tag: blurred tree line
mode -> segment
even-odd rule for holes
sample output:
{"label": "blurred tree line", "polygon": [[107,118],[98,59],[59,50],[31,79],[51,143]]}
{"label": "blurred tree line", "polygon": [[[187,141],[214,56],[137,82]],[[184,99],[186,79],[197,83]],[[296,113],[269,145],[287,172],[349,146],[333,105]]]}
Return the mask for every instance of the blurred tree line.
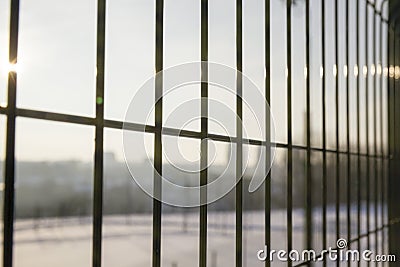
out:
{"label": "blurred tree line", "polygon": [[[18,162],[16,172],[16,218],[64,217],[69,216],[86,216],[91,214],[92,202],[93,167],[91,163],[87,163],[75,161],[66,161],[62,162]],[[152,199],[137,186],[131,177],[125,163],[118,161],[112,157],[106,160],[104,170],[104,214],[121,214],[150,213],[152,209]],[[272,170],[271,203],[272,209],[286,209],[286,190],[287,176],[286,151],[282,149],[277,154]],[[293,208],[305,207],[306,153],[300,150],[293,150]],[[314,208],[320,206],[322,201],[322,152],[313,152],[311,159],[312,187],[312,200]],[[243,206],[244,210],[262,210],[264,206],[264,186],[262,185],[256,192],[251,194],[247,192],[250,180],[246,173],[243,180],[244,198]],[[327,197],[328,205],[335,203],[336,195],[336,154],[327,154]],[[347,202],[347,155],[340,155],[339,177],[341,186],[339,194],[341,203]],[[210,210],[227,211],[235,209],[235,192],[231,192],[223,198],[210,205]],[[357,160],[355,156],[351,161],[351,190],[352,201],[356,201]],[[361,166],[361,184],[362,200],[366,197],[365,183],[366,179],[366,159],[362,159]],[[209,170],[209,178],[217,177],[224,168],[220,170]],[[143,170],[139,172],[152,180],[152,170]],[[163,205],[163,212],[177,211],[178,209]],[[189,179],[181,174],[175,174],[171,168],[170,175],[181,175],[181,181]],[[143,165],[139,162],[136,168],[141,169]],[[371,176],[371,188],[373,188],[373,176]],[[3,174],[3,163],[1,163],[0,170]],[[378,174],[383,166],[378,165]],[[164,166],[168,173],[169,166]],[[370,169],[370,175],[374,174]]]}

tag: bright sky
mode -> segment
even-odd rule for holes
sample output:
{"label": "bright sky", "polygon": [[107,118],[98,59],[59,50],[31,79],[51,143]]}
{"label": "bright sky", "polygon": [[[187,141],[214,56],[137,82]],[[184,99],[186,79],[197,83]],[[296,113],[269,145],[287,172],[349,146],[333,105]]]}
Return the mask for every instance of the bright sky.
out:
{"label": "bright sky", "polygon": [[[68,0],[25,0],[21,2],[20,25],[18,95],[17,106],[26,108],[89,116],[94,116],[95,84],[95,65],[96,1]],[[141,85],[154,74],[154,1],[142,0],[109,0],[107,12],[106,67],[106,87],[105,106],[106,118],[122,120],[131,98]],[[17,122],[17,158],[25,160],[51,160],[68,159],[91,160],[93,156],[94,130],[88,127],[19,118]],[[164,45],[164,67],[200,60],[200,0],[165,0]],[[276,141],[286,142],[286,13],[285,0],[271,0],[271,59],[272,111],[275,119]],[[299,1],[293,8],[292,22],[293,118],[294,144],[304,144],[305,118],[305,34],[304,1]],[[244,73],[264,92],[264,0],[244,1],[243,38]],[[235,1],[230,0],[209,1],[209,60],[215,62],[235,67]],[[321,15],[320,0],[311,0],[311,87],[313,145],[321,146],[322,105],[321,100]],[[334,109],[334,63],[333,21],[334,1],[326,1],[327,34],[326,39],[326,60],[328,68],[325,72],[327,83],[327,111],[328,145],[333,147],[335,138],[334,133],[335,120]],[[344,0],[340,0],[341,18],[339,47],[340,59],[338,71],[340,82],[340,122],[341,144],[345,144],[346,122],[344,61],[345,57]],[[6,79],[8,56],[7,45],[2,45],[0,51],[0,103],[6,103]],[[0,42],[8,45],[9,0],[0,0]],[[106,150],[116,152],[117,158],[122,159],[122,136],[119,131],[106,130]],[[355,115],[355,76],[353,72],[356,55],[352,52],[348,69],[351,79],[351,111]],[[165,102],[165,110],[171,109],[191,97],[200,94],[194,90]],[[355,16],[350,18],[350,40],[353,52],[355,41]],[[355,118],[352,114],[351,140],[355,141]],[[361,14],[360,28],[361,32],[360,39],[364,40],[364,20]],[[4,118],[0,117],[1,140],[4,136]],[[225,101],[234,109],[235,103],[233,98]],[[353,13],[356,1],[350,1]],[[365,99],[365,92],[361,91],[361,99]],[[365,144],[365,134],[361,133],[362,140]],[[365,126],[365,117],[360,123]],[[362,66],[366,60],[362,57]],[[361,47],[361,55],[365,54]]]}

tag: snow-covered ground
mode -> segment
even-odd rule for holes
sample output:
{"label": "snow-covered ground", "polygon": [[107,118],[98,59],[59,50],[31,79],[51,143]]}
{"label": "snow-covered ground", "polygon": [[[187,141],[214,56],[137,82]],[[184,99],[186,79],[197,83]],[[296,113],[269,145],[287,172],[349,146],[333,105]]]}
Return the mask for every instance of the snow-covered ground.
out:
{"label": "snow-covered ground", "polygon": [[[63,219],[19,220],[15,223],[15,231],[14,258],[16,267],[52,267],[91,266],[91,251],[92,233],[91,218],[71,218]],[[103,265],[107,267],[151,266],[152,248],[152,215],[115,216],[105,216],[103,227]],[[198,266],[199,254],[199,213],[179,213],[163,214],[162,221],[162,266],[171,267],[185,267]],[[235,212],[214,212],[210,211],[208,215],[208,266],[215,267],[227,267],[234,266],[235,252]],[[262,212],[246,212],[243,216],[244,229],[243,236],[244,266],[264,266],[256,257],[256,252],[264,247],[264,216]],[[272,249],[286,249],[286,210],[277,210],[272,212],[272,223],[271,227]],[[304,213],[296,209],[293,213],[293,249],[303,249],[304,239]],[[322,249],[321,222],[322,218],[319,210],[314,213],[314,246],[318,249]],[[328,243],[333,246],[335,242],[335,210],[330,208],[328,214]],[[342,234],[346,233],[346,226],[345,207],[341,211],[342,224]],[[272,266],[286,266],[286,264],[275,261]],[[365,222],[365,211],[361,221]]]}

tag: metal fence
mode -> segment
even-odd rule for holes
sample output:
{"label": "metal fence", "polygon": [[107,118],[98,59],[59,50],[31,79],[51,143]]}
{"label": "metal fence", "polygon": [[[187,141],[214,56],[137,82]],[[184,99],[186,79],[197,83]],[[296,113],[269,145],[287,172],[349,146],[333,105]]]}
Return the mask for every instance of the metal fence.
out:
{"label": "metal fence", "polygon": [[[394,148],[396,107],[393,87],[399,77],[398,63],[394,62],[395,54],[386,59],[388,51],[398,52],[398,40],[384,15],[386,0],[374,3],[366,0],[334,0],[334,13],[335,24],[333,33],[326,28],[326,12],[330,12],[326,0],[321,1],[321,12],[320,31],[322,46],[321,56],[322,62],[321,70],[322,106],[322,146],[312,146],[311,117],[311,85],[309,72],[313,71],[310,61],[315,52],[311,49],[310,20],[310,0],[305,0],[305,26],[306,138],[305,145],[293,144],[293,106],[296,99],[292,98],[293,83],[292,70],[292,52],[296,42],[292,38],[292,5],[299,1],[286,0],[286,5],[287,125],[287,142],[275,144],[277,148],[285,150],[287,154],[287,223],[287,251],[293,250],[293,181],[297,175],[293,170],[293,152],[302,151],[306,154],[304,203],[305,229],[305,248],[313,249],[315,222],[312,214],[315,205],[311,192],[321,189],[322,225],[322,247],[328,247],[328,221],[327,217],[329,186],[327,165],[330,158],[336,161],[335,188],[335,229],[337,239],[345,237],[352,248],[361,248],[361,240],[366,240],[367,246],[384,253],[389,241],[387,229],[389,225],[388,214],[389,158]],[[0,107],[0,113],[7,116],[4,204],[4,221],[3,266],[13,266],[15,155],[15,133],[16,117],[22,117],[94,126],[95,132],[92,261],[94,266],[101,266],[102,251],[103,199],[103,146],[105,128],[123,129],[123,121],[105,119],[104,111],[105,64],[106,32],[106,0],[97,0],[97,10],[96,99],[95,97],[96,117],[90,117],[19,108],[16,106],[17,88],[17,73],[10,71],[8,78],[8,99],[6,107]],[[164,132],[162,99],[155,104],[155,125],[145,125],[146,132],[154,135],[154,170],[162,174],[162,134],[203,140],[208,138],[222,142],[230,142],[232,137],[210,133],[208,129],[208,104],[201,105],[201,131],[170,129]],[[327,148],[327,111],[326,74],[332,67],[334,72],[335,104],[335,149]],[[235,260],[236,266],[243,266],[243,183],[241,179],[235,189],[235,202],[236,218],[235,229],[236,249]],[[163,71],[164,0],[155,0],[155,72]],[[270,0],[266,0],[264,5],[265,11],[265,99],[271,104],[271,40]],[[161,266],[162,249],[161,240],[161,228],[162,202],[153,199],[152,266]],[[9,62],[16,65],[18,52],[18,30],[20,7],[20,0],[11,0]],[[236,0],[236,69],[243,71],[243,5],[245,1]],[[199,266],[207,266],[207,220],[208,206],[200,206],[199,230]],[[264,231],[265,243],[269,248],[274,242],[271,237],[271,173],[264,183],[265,227]],[[201,61],[208,61],[208,22],[209,4],[207,0],[201,0]],[[321,188],[316,189],[313,183],[312,153],[322,153],[322,161]],[[242,173],[242,130],[239,125],[236,130],[237,150],[236,174]],[[201,163],[204,167],[207,163],[207,145],[203,142],[201,146]],[[236,99],[236,116],[241,119],[243,114],[241,97]],[[327,51],[328,33],[333,35],[334,51]],[[207,184],[208,172],[205,168],[200,174],[200,184]],[[341,207],[345,207],[346,233],[343,237]],[[362,206],[366,205],[366,231],[362,230]],[[129,130],[140,132],[144,125],[129,123]],[[154,191],[157,196],[161,191],[161,181],[154,179]],[[201,87],[201,97],[208,98],[208,86],[204,82]],[[340,60],[340,42],[345,44],[345,61]],[[156,100],[162,95],[162,85],[154,87]],[[351,147],[351,127],[355,127],[355,148]],[[326,55],[334,52],[333,66],[327,64]],[[264,144],[262,140],[244,140],[252,145],[260,146]],[[339,112],[342,107],[347,115],[343,124]],[[288,262],[288,267],[312,264],[306,261],[300,264]],[[365,152],[362,147],[360,134],[366,136]],[[350,32],[350,22],[355,23],[356,33]],[[238,95],[242,92],[241,81],[237,80]],[[343,104],[340,96],[342,85],[345,93]],[[356,94],[355,102],[350,102],[352,91]],[[343,71],[344,85],[339,81]],[[350,82],[353,68],[355,80]],[[355,46],[350,42],[350,38],[355,38]],[[344,22],[344,33],[339,27]],[[352,222],[356,222],[356,231],[352,226]],[[270,266],[270,262],[266,261],[264,266]],[[355,1],[355,8],[349,8]],[[341,178],[342,173],[346,175],[346,179]],[[351,54],[356,58],[352,63]],[[344,4],[344,9],[339,8]]]}

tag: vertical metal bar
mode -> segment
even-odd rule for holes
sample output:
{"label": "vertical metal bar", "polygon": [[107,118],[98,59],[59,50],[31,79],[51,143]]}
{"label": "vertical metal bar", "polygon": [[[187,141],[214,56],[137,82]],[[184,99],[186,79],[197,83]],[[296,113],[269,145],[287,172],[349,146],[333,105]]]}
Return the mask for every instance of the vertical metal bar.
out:
{"label": "vertical metal bar", "polygon": [[[380,159],[376,159],[380,161],[380,178],[378,181],[380,184],[380,196],[378,202],[379,209],[380,213],[380,217],[381,225],[377,225],[379,227],[383,225],[383,205],[384,171],[384,160],[383,137],[383,82],[383,67],[382,48],[383,42],[382,37],[383,39],[382,30],[383,30],[381,18],[379,20],[379,36],[380,40],[379,51],[379,61],[380,71],[379,75],[378,80],[380,87],[380,100],[379,98],[380,106],[380,116],[379,120],[380,126]],[[381,252],[383,255],[384,237],[384,230],[380,231],[381,239]],[[381,15],[382,17],[382,12]]]}
{"label": "vertical metal bar", "polygon": [[310,24],[309,20],[310,14],[310,0],[306,0],[306,12],[305,16],[306,22],[306,57],[305,61],[306,75],[306,118],[307,122],[306,129],[306,144],[307,148],[306,169],[306,183],[305,190],[306,200],[305,204],[306,212],[306,242],[305,246],[307,250],[312,248],[312,194],[311,159],[311,133],[310,102],[310,64]]}
{"label": "vertical metal bar", "polygon": [[[346,110],[347,116],[346,123],[346,127],[347,133],[346,131],[347,157],[347,184],[346,188],[347,196],[347,240],[351,240],[351,181],[351,168],[350,145],[350,87],[350,73],[349,68],[350,70],[349,51],[350,42],[349,35],[349,0],[346,0],[346,17],[345,21],[346,25],[346,38],[345,36],[346,42],[346,83]],[[350,261],[348,261],[348,266],[350,266]]]}
{"label": "vertical metal bar", "polygon": [[241,74],[243,69],[242,68],[242,0],[237,0],[236,3],[236,61],[237,69],[240,73],[237,77],[236,84],[237,88],[236,107],[236,114],[237,118],[236,125],[236,133],[238,140],[236,150],[237,155],[236,170],[236,178],[238,182],[236,188],[236,267],[241,267],[243,261],[242,244],[243,240],[242,236],[243,227],[242,229],[243,203],[243,191],[242,168],[243,153],[242,130],[242,99],[243,95],[242,86],[242,78]]}
{"label": "vertical metal bar", "polygon": [[[394,144],[393,134],[395,127],[393,118],[395,114],[392,114],[392,108],[394,105],[394,100],[395,94],[392,85],[393,80],[390,76],[390,67],[393,62],[394,54],[395,51],[394,46],[394,33],[392,34],[388,25],[388,32],[389,36],[387,48],[388,68],[387,94],[388,96],[388,105],[387,109],[388,115],[388,156],[389,154],[388,163],[388,173],[387,192],[386,199],[388,207],[387,208],[388,212],[388,216],[387,221],[389,222],[392,215],[392,207],[390,195],[391,191],[390,189],[392,184],[391,178],[393,173],[392,169],[393,151],[393,142]],[[391,238],[388,238],[388,250],[391,246]],[[388,232],[390,235],[391,229],[390,222],[388,228]],[[392,45],[393,49],[390,49]],[[393,58],[390,56],[393,55]]]}
{"label": "vertical metal bar", "polygon": [[[326,64],[325,55],[325,0],[322,0],[322,25],[321,29],[322,43],[322,137],[323,159],[323,172],[322,195],[323,206],[322,231],[322,247],[325,248],[327,247],[327,164],[326,141],[326,77],[325,73],[327,68]],[[324,257],[323,266],[326,267],[326,257]]]}
{"label": "vertical metal bar", "polygon": [[96,79],[96,117],[95,140],[94,178],[93,207],[93,243],[92,266],[97,267],[101,266],[102,238],[103,201],[103,168],[104,122],[104,83],[105,61],[105,33],[106,11],[106,0],[98,0],[97,13],[97,45],[96,68],[97,72]]}
{"label": "vertical metal bar", "polygon": [[[385,158],[384,141],[384,133],[383,129],[384,125],[383,123],[384,119],[383,114],[383,110],[384,102],[383,98],[384,84],[384,74],[383,51],[383,27],[384,23],[383,16],[383,10],[384,4],[387,0],[381,1],[380,16],[380,53],[381,71],[380,82],[381,80],[380,87],[380,93],[381,99],[380,112],[381,118],[380,116],[381,138],[381,182],[381,217],[382,227],[384,224],[384,209],[385,203],[384,205],[385,185],[385,161],[384,156]],[[383,254],[385,253],[384,249],[385,245],[385,231],[384,227],[381,233],[381,238],[382,248],[381,253]]]}
{"label": "vertical metal bar", "polygon": [[[207,141],[208,127],[208,55],[208,0],[201,0],[201,59],[202,63],[201,68],[202,81],[207,81],[201,83],[201,136],[202,134],[201,143],[201,162],[200,183],[201,187],[200,196],[201,203],[206,203],[207,195],[206,185],[208,180],[208,171],[207,167],[208,157],[208,145]],[[199,267],[206,267],[207,263],[207,205],[205,204],[200,207],[200,246]]]}
{"label": "vertical metal bar", "polygon": [[[269,104],[269,107],[265,107],[265,126],[266,132],[265,134],[267,143],[268,145],[271,141],[270,127],[271,123],[270,118],[271,101],[270,94],[270,74],[271,76],[270,67],[270,0],[265,0],[265,95],[266,103]],[[265,205],[265,243],[270,249],[271,245],[271,177],[271,170],[266,177],[265,184],[265,193],[264,197]],[[266,150],[267,159],[266,164],[270,164],[268,159],[271,157],[271,148],[267,145]],[[270,260],[265,260],[265,267],[270,267]],[[268,165],[265,166],[268,167]]]}
{"label": "vertical metal bar", "polygon": [[[399,90],[399,77],[397,77],[395,70],[394,79],[394,102],[393,106],[394,110],[394,150],[393,148],[394,158],[393,162],[394,168],[394,176],[399,177],[399,165],[395,164],[399,162],[400,139],[399,141],[400,135],[398,130],[400,126],[400,122],[398,114],[400,113],[400,109],[398,104],[400,99],[400,94],[396,91]],[[397,28],[399,26],[396,26],[394,31],[395,45],[395,56],[394,61],[397,68],[400,64],[400,54],[399,56],[400,48],[400,39],[398,35]],[[392,205],[393,209],[393,219],[398,219],[399,213],[399,205]],[[399,233],[399,226],[394,224],[393,228],[393,232],[397,234]],[[399,251],[399,240],[394,238],[394,245],[398,248],[394,251]],[[393,186],[398,188],[399,182],[399,178],[394,179],[395,186]],[[392,202],[395,200],[399,200],[397,196],[392,198]]]}
{"label": "vertical metal bar", "polygon": [[391,163],[391,176],[389,182],[390,183],[389,190],[389,195],[388,200],[390,204],[389,225],[389,233],[390,239],[389,244],[389,249],[390,253],[397,254],[399,250],[399,246],[398,235],[399,231],[398,226],[394,224],[398,218],[397,217],[399,213],[398,206],[396,202],[398,199],[396,190],[398,187],[398,181],[399,167],[397,163],[399,159],[399,135],[398,131],[399,123],[398,115],[399,109],[398,103],[399,99],[398,86],[398,78],[396,74],[396,68],[398,65],[400,45],[396,30],[398,26],[397,27],[397,23],[394,23],[392,31],[393,37],[393,53],[392,51],[393,59],[394,70],[393,77],[393,85],[392,89],[393,95],[392,110],[393,131],[392,133],[393,137]]}
{"label": "vertical metal bar", "polygon": [[[14,202],[15,160],[15,141],[16,107],[17,73],[12,71],[8,72],[8,93],[7,114],[6,147],[5,170],[4,206],[3,215],[3,265],[5,267],[12,267],[13,253],[14,209]],[[19,0],[11,0],[10,21],[9,52],[9,64],[17,64],[18,48],[19,11]]]}
{"label": "vertical metal bar", "polygon": [[[399,54],[398,37],[396,31],[397,25],[395,24],[393,28],[394,47],[393,50],[393,62],[394,66],[393,77],[393,135],[392,163],[393,170],[391,180],[392,186],[391,188],[395,188],[398,184],[396,177],[397,177],[399,172],[399,168],[397,164],[398,156],[399,143],[398,136],[399,136],[398,131],[399,124],[398,113],[398,109],[397,105],[399,98],[398,87],[398,83],[396,75],[396,67],[398,63]],[[389,222],[393,222],[392,220],[396,218],[397,212],[397,205],[392,204],[396,198],[394,190],[392,189],[390,193],[391,211],[392,212]],[[396,249],[393,248],[397,248],[398,243],[394,237],[391,243],[392,248],[391,251]],[[395,225],[391,225],[391,233],[396,235],[397,230]]]}
{"label": "vertical metal bar", "polygon": [[368,75],[369,71],[368,60],[368,50],[369,34],[368,35],[369,27],[368,22],[369,24],[368,16],[369,18],[368,9],[368,5],[366,2],[365,11],[365,48],[366,72],[365,85],[366,103],[365,107],[366,117],[366,152],[367,156],[366,187],[366,202],[367,210],[366,208],[367,224],[367,248],[371,247],[370,246],[370,237],[369,233],[370,229],[370,200],[369,202],[370,194],[370,174],[369,176],[370,168],[370,160],[369,137],[369,91],[369,84]]}
{"label": "vertical metal bar", "polygon": [[[335,106],[336,112],[336,236],[338,240],[340,237],[340,165],[339,142],[339,70],[339,39],[338,26],[339,20],[338,11],[339,1],[335,0],[335,68],[336,66],[335,72],[336,76],[335,77],[335,87],[336,101]],[[337,266],[339,266],[339,261],[337,261]]]}
{"label": "vertical metal bar", "polygon": [[[392,151],[392,123],[391,108],[393,100],[393,97],[391,97],[391,79],[390,74],[391,56],[390,58],[391,52],[391,48],[392,42],[391,37],[390,26],[388,23],[387,35],[388,33],[387,50],[387,66],[388,70],[387,77],[387,109],[388,119],[387,117],[388,131],[387,135],[388,141],[387,148],[388,162],[388,166],[386,190],[386,199],[385,199],[387,206],[387,215],[388,217],[386,221],[388,222],[391,214],[391,206],[389,194],[390,194],[390,190],[391,180],[390,178],[392,173],[391,169]],[[388,238],[387,243],[388,250],[390,246],[390,238]],[[390,224],[388,227],[387,234],[390,230]]]}
{"label": "vertical metal bar", "polygon": [[[400,57],[399,55],[400,47],[400,40],[397,31],[397,23],[393,28],[394,46],[394,65],[395,67],[393,81],[394,84],[393,89],[393,131],[393,165],[392,188],[398,188],[399,182],[398,178],[399,172],[399,168],[398,164],[396,164],[399,160],[399,133],[398,129],[400,123],[398,115],[399,113],[399,106],[398,106],[400,94],[397,92],[399,83],[396,73],[396,69],[399,65],[399,61]],[[392,189],[390,201],[392,210],[392,215],[389,219],[392,221],[398,219],[399,211],[399,206],[393,203],[398,200],[397,196],[393,189]],[[392,243],[392,247],[390,251],[395,253],[395,252],[399,251],[399,242],[397,238],[393,238]],[[393,235],[389,235],[398,237],[399,230],[398,225],[391,225],[391,231]]]}
{"label": "vertical metal bar", "polygon": [[[392,109],[393,107],[392,115],[393,131],[392,136],[393,140],[392,145],[392,154],[391,158],[393,164],[392,165],[393,171],[392,176],[395,176],[397,173],[395,161],[396,157],[397,149],[397,132],[396,127],[397,129],[396,120],[397,122],[396,106],[396,102],[398,95],[396,88],[397,86],[395,75],[396,60],[398,56],[397,45],[397,38],[396,33],[395,31],[396,27],[394,27],[393,34],[393,64],[394,68],[393,75],[393,98]],[[395,209],[392,204],[392,214]],[[392,216],[388,218],[390,219],[394,217],[393,213],[392,215]],[[392,199],[391,197],[390,200]]]}
{"label": "vertical metal bar", "polygon": [[[361,76],[362,78],[361,71],[362,71],[360,59],[360,30],[359,32],[360,24],[360,5],[359,0],[357,0],[356,5],[357,5],[356,10],[356,35],[357,63],[356,61],[357,67],[357,79],[356,83],[357,97],[357,129],[357,238],[358,236],[357,245],[358,249],[361,250],[361,242],[359,237],[361,236],[361,159],[360,155],[361,151],[360,132],[360,90]],[[357,265],[360,266],[360,262],[358,262]]]}
{"label": "vertical metal bar", "polygon": [[[293,171],[292,152],[292,91],[291,85],[292,87],[291,63],[292,65],[291,58],[291,6],[292,0],[286,0],[286,18],[287,22],[286,26],[287,46],[287,138],[288,148],[287,171],[287,252],[292,250],[292,188]],[[289,258],[288,263],[287,263],[289,267],[292,266],[292,262]]]}
{"label": "vertical metal bar", "polygon": [[[374,122],[373,120],[374,126],[374,151],[373,155],[375,156],[373,160],[374,164],[374,220],[374,230],[378,229],[377,220],[377,211],[378,203],[377,205],[378,195],[378,179],[377,164],[378,166],[377,157],[377,104],[377,100],[376,96],[377,92],[376,87],[377,75],[376,46],[376,8],[374,4],[373,17],[373,46],[372,45],[373,53],[373,59],[372,61],[374,65],[374,71],[372,79],[373,83],[373,116]],[[378,233],[376,230],[375,235],[375,251],[379,252],[378,251]]]}
{"label": "vertical metal bar", "polygon": [[[153,241],[152,264],[153,267],[160,267],[161,263],[161,216],[162,204],[160,200],[162,191],[162,183],[161,179],[162,173],[162,136],[163,106],[163,100],[162,96],[163,92],[163,79],[161,75],[156,79],[155,88],[155,123],[154,146],[154,186],[153,190],[154,195],[153,204]],[[163,67],[163,24],[164,0],[156,0],[156,22],[155,29],[156,27],[155,46],[155,67],[156,73],[162,71]]]}

